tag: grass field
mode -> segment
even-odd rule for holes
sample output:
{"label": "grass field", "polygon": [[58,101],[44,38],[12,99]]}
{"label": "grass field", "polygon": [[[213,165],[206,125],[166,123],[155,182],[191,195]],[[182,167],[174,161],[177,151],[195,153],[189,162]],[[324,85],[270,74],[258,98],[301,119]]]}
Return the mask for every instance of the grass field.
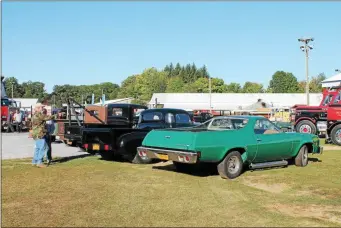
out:
{"label": "grass field", "polygon": [[326,151],[321,155],[310,156],[310,162],[307,167],[302,168],[293,166],[286,168],[271,169],[251,172],[247,171],[235,180],[224,180],[214,173],[205,171],[188,174],[175,172],[171,163],[160,163],[148,165],[135,165],[127,163],[104,161],[96,156],[75,159],[64,162],[58,162],[45,169],[31,167],[29,159],[2,161],[2,226],[133,226],[296,226],[341,226],[341,151]]}

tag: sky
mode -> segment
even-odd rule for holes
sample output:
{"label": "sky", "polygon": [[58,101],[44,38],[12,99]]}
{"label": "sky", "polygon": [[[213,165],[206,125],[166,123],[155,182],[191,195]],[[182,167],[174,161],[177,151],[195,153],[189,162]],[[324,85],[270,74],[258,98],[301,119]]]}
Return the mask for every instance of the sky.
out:
{"label": "sky", "polygon": [[49,93],[55,84],[94,84],[108,81],[119,84],[130,75],[141,73],[146,68],[155,67],[161,70],[166,65],[172,62],[181,64],[194,63],[199,67],[205,64],[211,76],[224,79],[225,83],[236,82],[243,84],[247,81],[263,83],[266,87],[275,71],[280,70],[291,72],[300,80],[305,80],[305,55],[300,49],[300,44],[297,39],[303,37],[312,37],[316,40],[310,44],[315,48],[310,52],[309,67],[309,76],[325,73],[328,78],[335,74],[334,70],[341,67],[341,2],[250,2],[246,1],[238,2],[182,2],[174,1],[156,2],[152,1],[140,2],[130,2],[107,1],[99,2],[83,1],[65,2],[51,1],[21,2],[2,2],[2,74],[6,77],[16,77],[20,83],[30,80],[44,82]]}

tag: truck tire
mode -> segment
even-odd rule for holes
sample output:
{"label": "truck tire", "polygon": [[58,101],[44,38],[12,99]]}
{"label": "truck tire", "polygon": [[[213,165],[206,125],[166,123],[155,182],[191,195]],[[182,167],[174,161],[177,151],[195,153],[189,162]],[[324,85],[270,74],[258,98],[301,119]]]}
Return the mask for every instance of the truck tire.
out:
{"label": "truck tire", "polygon": [[183,172],[187,172],[189,171],[191,166],[188,164],[183,163],[179,162],[173,161],[173,164],[176,170],[176,171]]}
{"label": "truck tire", "polygon": [[315,124],[308,120],[303,120],[301,121],[297,124],[295,130],[296,128],[296,132],[302,133],[306,133],[315,134],[317,133],[317,129],[315,125]]}
{"label": "truck tire", "polygon": [[124,157],[128,157],[128,161],[134,164],[148,164],[152,163],[153,159],[149,158],[144,158],[143,160],[140,156],[137,151],[137,147],[141,145],[142,144],[142,140],[135,140],[128,142],[125,148],[125,149],[127,153],[128,154]]}
{"label": "truck tire", "polygon": [[233,179],[239,176],[241,173],[243,169],[243,162],[241,156],[241,154],[237,151],[233,151],[229,153],[228,153],[226,157],[222,160],[222,162],[218,164],[217,169],[220,176],[224,179]]}
{"label": "truck tire", "polygon": [[303,167],[307,165],[308,163],[308,147],[305,145],[303,145],[300,149],[298,153],[295,158],[295,165],[298,166]]}
{"label": "truck tire", "polygon": [[336,126],[332,129],[330,136],[331,138],[331,140],[333,143],[334,144],[341,146],[341,124],[340,124]]}

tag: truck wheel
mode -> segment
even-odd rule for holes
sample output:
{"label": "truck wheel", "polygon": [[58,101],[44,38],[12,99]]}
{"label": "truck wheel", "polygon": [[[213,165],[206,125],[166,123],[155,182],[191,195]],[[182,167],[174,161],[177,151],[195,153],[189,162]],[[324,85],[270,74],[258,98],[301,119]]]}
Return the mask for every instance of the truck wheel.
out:
{"label": "truck wheel", "polygon": [[315,125],[310,121],[306,120],[303,120],[299,122],[296,126],[296,132],[302,133],[306,133],[315,134],[317,133],[317,129]]}
{"label": "truck wheel", "polygon": [[240,153],[237,151],[232,151],[224,158],[222,162],[218,164],[217,169],[220,176],[224,179],[233,179],[237,177],[241,174],[243,167],[243,162]]}
{"label": "truck wheel", "polygon": [[190,168],[190,165],[189,164],[185,164],[180,162],[173,161],[173,164],[176,170],[180,172],[188,172]]}
{"label": "truck wheel", "polygon": [[300,149],[298,153],[295,158],[295,165],[298,166],[303,167],[307,165],[308,163],[308,147],[305,145],[303,145]]}
{"label": "truck wheel", "polygon": [[131,159],[131,163],[136,164],[149,164],[153,161],[151,160],[153,159],[147,158],[142,159],[136,151],[136,154],[132,160]]}
{"label": "truck wheel", "polygon": [[338,125],[334,127],[331,132],[331,139],[334,145],[335,144],[341,146],[341,125]]}

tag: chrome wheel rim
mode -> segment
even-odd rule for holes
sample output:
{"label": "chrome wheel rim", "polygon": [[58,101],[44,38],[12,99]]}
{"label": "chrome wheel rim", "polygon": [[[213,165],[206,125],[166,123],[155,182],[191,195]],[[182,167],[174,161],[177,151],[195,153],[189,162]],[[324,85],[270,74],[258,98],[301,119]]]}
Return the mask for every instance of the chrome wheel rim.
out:
{"label": "chrome wheel rim", "polygon": [[233,174],[237,173],[240,167],[240,165],[239,160],[237,156],[231,156],[228,161],[228,172],[232,174]]}
{"label": "chrome wheel rim", "polygon": [[341,143],[341,129],[340,129],[336,131],[335,137],[337,142]]}
{"label": "chrome wheel rim", "polygon": [[307,164],[308,160],[308,152],[307,147],[304,147],[303,156],[302,154],[303,160],[302,158],[303,162],[304,165]]}
{"label": "chrome wheel rim", "polygon": [[312,131],[311,127],[309,125],[305,124],[303,125],[299,128],[299,132],[302,133],[311,133]]}

